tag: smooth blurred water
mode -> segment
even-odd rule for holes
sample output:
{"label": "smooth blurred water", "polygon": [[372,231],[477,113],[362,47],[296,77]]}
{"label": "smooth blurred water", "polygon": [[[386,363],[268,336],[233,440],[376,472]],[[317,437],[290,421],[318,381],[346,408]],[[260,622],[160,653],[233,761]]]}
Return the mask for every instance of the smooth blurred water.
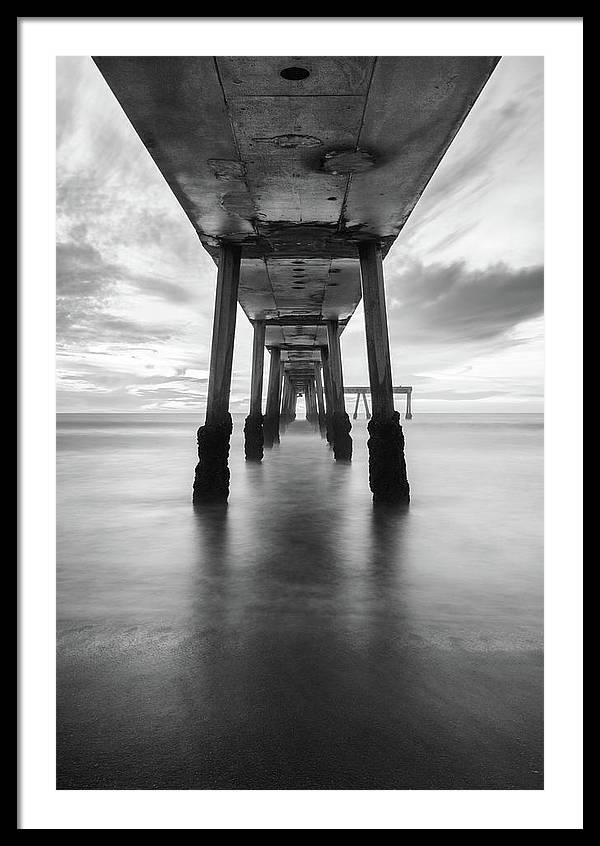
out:
{"label": "smooth blurred water", "polygon": [[231,451],[231,494],[227,508],[191,509],[197,418],[190,415],[58,415],[58,512],[58,787],[69,788],[542,788],[543,423],[541,415],[417,415],[404,425],[412,501],[408,510],[374,509],[368,485],[366,421],[353,421],[354,457],[351,464],[336,464],[325,442],[303,422],[295,422],[259,466],[243,459],[243,417],[236,418]]}

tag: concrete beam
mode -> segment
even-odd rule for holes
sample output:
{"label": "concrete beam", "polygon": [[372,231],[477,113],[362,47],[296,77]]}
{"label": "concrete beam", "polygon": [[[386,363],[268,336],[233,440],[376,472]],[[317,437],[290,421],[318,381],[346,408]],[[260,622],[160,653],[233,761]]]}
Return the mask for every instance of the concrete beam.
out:
{"label": "concrete beam", "polygon": [[[265,318],[265,324],[267,328],[274,326],[326,326],[329,319],[320,314],[309,315],[305,314],[297,314],[293,315],[288,315],[272,318]],[[348,319],[338,321],[339,327],[344,327],[348,324]]]}

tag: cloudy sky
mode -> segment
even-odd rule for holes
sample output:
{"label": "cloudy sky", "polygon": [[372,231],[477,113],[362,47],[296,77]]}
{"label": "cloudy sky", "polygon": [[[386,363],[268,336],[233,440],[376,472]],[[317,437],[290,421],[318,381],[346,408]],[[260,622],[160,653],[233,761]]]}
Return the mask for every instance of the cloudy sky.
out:
{"label": "cloudy sky", "polygon": [[[542,58],[503,58],[499,64],[385,261],[394,383],[414,385],[414,411],[542,411],[543,398],[543,67]],[[179,205],[90,58],[68,56],[57,63],[57,411],[204,411],[216,270]],[[238,314],[231,412],[247,412],[250,374],[251,327],[241,309]],[[342,336],[345,384],[368,383],[363,315],[360,307]]]}

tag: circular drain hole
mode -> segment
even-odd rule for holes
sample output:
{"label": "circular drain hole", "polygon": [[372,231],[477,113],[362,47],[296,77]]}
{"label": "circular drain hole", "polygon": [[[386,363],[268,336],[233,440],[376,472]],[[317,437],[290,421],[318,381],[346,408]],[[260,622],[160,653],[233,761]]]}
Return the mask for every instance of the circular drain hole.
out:
{"label": "circular drain hole", "polygon": [[305,79],[309,77],[310,73],[307,69],[300,67],[293,66],[291,67],[285,68],[280,72],[280,76],[285,79],[291,81],[300,81]]}

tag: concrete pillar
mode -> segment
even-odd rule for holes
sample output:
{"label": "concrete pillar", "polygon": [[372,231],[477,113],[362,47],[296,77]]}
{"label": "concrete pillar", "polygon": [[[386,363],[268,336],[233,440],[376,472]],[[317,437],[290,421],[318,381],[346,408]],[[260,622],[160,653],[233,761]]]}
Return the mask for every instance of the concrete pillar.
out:
{"label": "concrete pillar", "polygon": [[373,415],[368,424],[369,437],[369,479],[374,501],[409,502],[409,491],[404,453],[404,438],[400,422],[400,415],[395,411],[392,378],[381,247],[377,242],[364,242],[359,245],[359,252],[369,375]]}
{"label": "concrete pillar", "polygon": [[257,320],[252,322],[254,327],[253,342],[250,401],[249,414],[245,421],[244,431],[245,439],[245,454],[246,460],[255,461],[261,461],[264,453],[263,448],[264,443],[262,405],[263,377],[265,330],[265,324],[263,320]]}
{"label": "concrete pillar", "polygon": [[293,420],[295,416],[294,405],[294,397],[295,391],[288,374],[284,372],[283,381],[280,420],[280,429],[285,429]]}
{"label": "concrete pillar", "polygon": [[296,416],[297,392],[297,388],[293,381],[290,378],[290,396],[289,405],[290,421],[294,421]]}
{"label": "concrete pillar", "polygon": [[350,460],[352,456],[352,440],[349,434],[351,429],[350,420],[345,410],[345,406],[341,352],[339,336],[339,325],[337,320],[327,320],[328,349],[329,353],[329,366],[331,385],[331,395],[333,411],[331,421],[334,456],[335,460]]}
{"label": "concrete pillar", "polygon": [[307,411],[306,416],[308,421],[315,427],[318,425],[318,408],[316,394],[316,390],[315,379],[309,378],[307,385],[307,391],[306,395],[307,399]]}
{"label": "concrete pillar", "polygon": [[281,408],[283,387],[284,374],[285,374],[284,362],[280,360],[279,375],[278,387],[277,396],[277,416],[278,426],[281,412]]}
{"label": "concrete pillar", "polygon": [[196,467],[193,494],[193,504],[208,502],[224,502],[228,499],[230,475],[228,465],[230,438],[233,427],[229,407],[229,402],[241,255],[241,247],[231,244],[221,244],[217,278],[205,425],[198,429],[198,463]]}
{"label": "concrete pillar", "polygon": [[264,444],[265,448],[272,448],[275,443],[279,443],[279,418],[281,375],[281,350],[277,347],[273,347],[269,349],[271,358],[270,359],[269,375],[266,406],[263,426],[264,440]]}
{"label": "concrete pillar", "polygon": [[310,418],[310,390],[307,382],[305,389],[305,416],[308,421]]}
{"label": "concrete pillar", "polygon": [[298,400],[298,389],[292,381],[291,389],[292,387],[292,392],[290,410],[291,419],[294,420],[296,419],[296,404]]}
{"label": "concrete pillar", "polygon": [[280,424],[287,422],[289,407],[289,380],[284,370],[282,386],[282,393],[280,415]]}
{"label": "concrete pillar", "polygon": [[318,425],[322,437],[325,437],[326,427],[325,402],[323,392],[323,386],[321,372],[322,366],[321,362],[315,362],[314,366],[317,407]]}
{"label": "concrete pillar", "polygon": [[333,431],[332,424],[333,412],[331,378],[329,363],[329,352],[328,347],[324,346],[320,348],[323,377],[325,401],[325,427],[326,439],[331,446],[333,442]]}

